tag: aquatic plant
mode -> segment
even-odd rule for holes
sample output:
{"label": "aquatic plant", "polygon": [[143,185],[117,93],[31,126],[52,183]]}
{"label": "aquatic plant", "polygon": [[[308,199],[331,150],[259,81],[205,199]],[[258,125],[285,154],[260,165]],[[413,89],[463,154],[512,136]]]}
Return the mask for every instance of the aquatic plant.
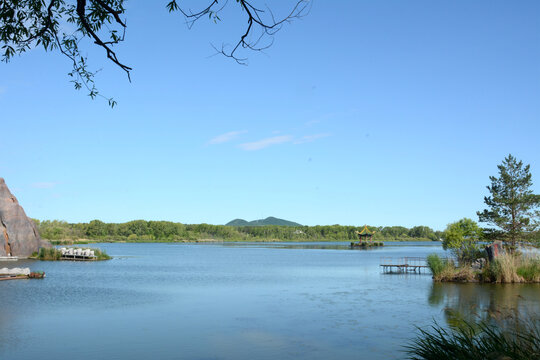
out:
{"label": "aquatic plant", "polygon": [[432,273],[434,277],[440,275],[445,267],[447,266],[447,261],[443,260],[439,255],[435,254],[431,254],[429,255],[428,255],[426,260],[428,266]]}
{"label": "aquatic plant", "polygon": [[411,343],[405,346],[405,350],[411,360],[425,360],[486,359],[500,359],[527,360],[540,358],[540,331],[539,320],[527,322],[524,326],[512,329],[508,329],[494,323],[483,322],[476,324],[465,321],[459,326],[451,329],[444,328],[436,323],[427,330],[418,328],[419,334]]}

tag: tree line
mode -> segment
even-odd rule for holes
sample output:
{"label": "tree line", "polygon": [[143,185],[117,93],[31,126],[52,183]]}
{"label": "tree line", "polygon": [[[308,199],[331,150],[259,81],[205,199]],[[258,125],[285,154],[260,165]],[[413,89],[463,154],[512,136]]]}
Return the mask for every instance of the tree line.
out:
{"label": "tree line", "polygon": [[[87,223],[70,223],[58,220],[34,220],[42,238],[49,240],[74,240],[86,239],[96,241],[128,241],[137,242],[160,241],[190,241],[205,240],[228,241],[270,241],[274,240],[287,241],[353,241],[357,239],[356,231],[361,231],[363,227],[337,225],[319,226],[234,226],[203,224],[185,224],[167,221],[156,221],[136,220],[123,223],[106,223],[99,220],[94,220]],[[372,240],[385,241],[433,241],[440,240],[442,233],[425,226],[417,226],[410,228],[399,226],[380,227],[368,226],[369,230],[375,232]]]}

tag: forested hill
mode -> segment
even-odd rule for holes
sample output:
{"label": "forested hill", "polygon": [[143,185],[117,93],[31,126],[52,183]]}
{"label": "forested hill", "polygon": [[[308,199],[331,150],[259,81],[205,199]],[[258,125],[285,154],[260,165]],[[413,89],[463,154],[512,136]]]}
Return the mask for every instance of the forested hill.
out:
{"label": "forested hill", "polygon": [[292,227],[303,226],[295,222],[290,221],[273,217],[267,217],[266,219],[262,219],[251,221],[249,222],[243,219],[235,219],[227,223],[226,226],[266,226],[270,225],[281,226],[294,226]]}
{"label": "forested hill", "polygon": [[[68,223],[64,221],[50,220],[41,221],[34,220],[42,238],[54,241],[74,240],[105,241],[152,242],[150,241],[163,242],[209,240],[222,241],[350,241],[357,240],[356,231],[361,231],[363,227],[337,225],[319,226],[279,226],[275,225],[255,226],[234,226],[203,224],[185,224],[166,221],[154,221],[136,220],[123,223],[105,223],[98,220],[94,220],[87,223]],[[375,231],[373,239],[379,241],[397,241],[440,240],[441,233],[426,226],[417,226],[409,228],[399,226],[381,227],[367,226],[371,231]]]}

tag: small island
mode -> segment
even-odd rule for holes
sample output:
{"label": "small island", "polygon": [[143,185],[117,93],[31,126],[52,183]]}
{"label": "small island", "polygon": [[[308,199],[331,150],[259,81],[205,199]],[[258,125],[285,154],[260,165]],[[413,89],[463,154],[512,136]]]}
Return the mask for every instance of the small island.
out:
{"label": "small island", "polygon": [[375,233],[375,231],[370,231],[366,224],[360,232],[356,231],[358,238],[358,242],[351,242],[350,247],[354,249],[358,248],[365,249],[375,247],[379,247],[384,246],[383,242],[373,241],[373,236]]}
{"label": "small island", "polygon": [[60,261],[64,260],[69,261],[96,261],[109,260],[112,258],[104,251],[99,249],[91,248],[84,249],[78,248],[62,248],[58,249],[54,248],[42,248],[37,252],[32,254],[31,259],[34,259],[46,261]]}

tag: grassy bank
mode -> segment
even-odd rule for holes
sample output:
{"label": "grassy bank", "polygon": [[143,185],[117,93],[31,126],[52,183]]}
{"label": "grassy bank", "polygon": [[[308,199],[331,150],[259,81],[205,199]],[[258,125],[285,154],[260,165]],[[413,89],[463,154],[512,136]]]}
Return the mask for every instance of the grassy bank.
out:
{"label": "grassy bank", "polygon": [[458,266],[452,259],[444,259],[435,254],[427,256],[427,263],[433,275],[434,281],[449,282],[478,282],[501,283],[540,283],[540,258],[531,256],[525,256],[521,254],[502,254],[494,260],[490,262],[486,262],[482,268],[474,269],[471,264],[465,264]]}
{"label": "grassy bank", "polygon": [[[40,248],[39,252],[32,254],[31,258],[39,260],[48,261],[58,261],[63,260],[61,251],[55,248]],[[94,255],[96,256],[95,261],[106,260],[112,259],[106,252],[99,249],[92,248],[91,250],[94,251]]]}

